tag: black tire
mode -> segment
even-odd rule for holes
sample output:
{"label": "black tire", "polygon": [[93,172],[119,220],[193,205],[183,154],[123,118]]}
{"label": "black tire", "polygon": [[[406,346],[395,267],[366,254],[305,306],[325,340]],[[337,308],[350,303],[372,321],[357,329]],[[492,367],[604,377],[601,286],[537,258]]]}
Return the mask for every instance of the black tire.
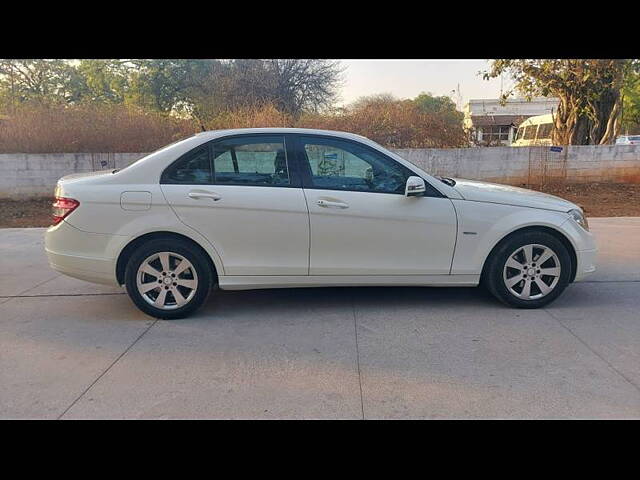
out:
{"label": "black tire", "polygon": [[[527,231],[512,235],[499,244],[488,259],[483,274],[483,283],[496,298],[507,305],[518,308],[540,308],[554,301],[564,290],[570,282],[572,267],[570,255],[564,244],[554,236],[542,231]],[[538,281],[545,281],[545,286],[554,285],[550,292],[539,298],[528,299],[520,298],[507,287],[504,275],[506,262],[515,251],[524,246],[536,244],[549,248],[555,253],[560,264],[560,273],[555,284],[552,277],[537,275],[532,282],[529,274],[529,281],[536,284],[530,287],[530,293],[543,294],[538,285]],[[520,288],[524,283],[524,279],[514,288]],[[526,276],[524,268],[521,273]],[[555,266],[555,258],[551,262]],[[514,270],[508,270],[513,273],[516,277]],[[527,265],[531,268],[531,261]],[[550,264],[543,262],[545,266]]]}
{"label": "black tire", "polygon": [[[155,239],[147,242],[138,247],[130,257],[127,263],[125,273],[125,284],[128,295],[136,306],[145,313],[153,317],[163,319],[174,319],[183,318],[191,314],[201,307],[207,299],[214,282],[214,273],[207,258],[203,252],[186,241],[172,238],[165,239]],[[161,252],[170,252],[180,255],[189,261],[197,274],[197,283],[194,294],[185,305],[168,310],[154,306],[147,301],[137,287],[137,279],[138,271],[142,263],[151,256]]]}

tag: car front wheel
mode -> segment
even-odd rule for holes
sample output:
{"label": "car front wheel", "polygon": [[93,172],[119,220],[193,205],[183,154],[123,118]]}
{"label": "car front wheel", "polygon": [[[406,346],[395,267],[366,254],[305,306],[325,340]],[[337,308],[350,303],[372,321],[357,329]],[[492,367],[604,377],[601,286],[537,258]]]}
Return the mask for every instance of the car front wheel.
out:
{"label": "car front wheel", "polygon": [[182,318],[192,313],[204,303],[210,291],[212,283],[212,272],[207,260],[202,253],[184,241],[157,239],[141,245],[131,256],[127,264],[125,275],[125,283],[128,294],[137,307],[149,315],[157,318],[168,319]]}
{"label": "car front wheel", "polygon": [[515,234],[500,245],[489,260],[484,279],[491,293],[505,304],[520,308],[537,308],[547,305],[558,297],[569,283],[571,275],[571,261],[569,253],[564,244],[555,237],[545,232],[530,231]]}

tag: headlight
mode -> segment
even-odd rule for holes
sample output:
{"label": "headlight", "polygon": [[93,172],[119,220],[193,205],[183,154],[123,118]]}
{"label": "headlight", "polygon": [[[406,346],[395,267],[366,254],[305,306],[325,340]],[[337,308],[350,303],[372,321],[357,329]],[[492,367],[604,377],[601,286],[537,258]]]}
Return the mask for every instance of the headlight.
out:
{"label": "headlight", "polygon": [[587,231],[589,231],[589,226],[587,220],[582,211],[576,209],[572,209],[568,213],[581,227]]}

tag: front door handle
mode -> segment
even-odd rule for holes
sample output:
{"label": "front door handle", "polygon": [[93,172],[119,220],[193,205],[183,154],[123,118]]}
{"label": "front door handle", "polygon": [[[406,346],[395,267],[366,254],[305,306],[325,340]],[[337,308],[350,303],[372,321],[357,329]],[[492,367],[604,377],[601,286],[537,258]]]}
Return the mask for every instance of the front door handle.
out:
{"label": "front door handle", "polygon": [[218,194],[213,192],[203,192],[193,191],[188,193],[188,197],[193,199],[208,198],[212,199],[213,201],[217,201],[221,199],[221,195]]}
{"label": "front door handle", "polygon": [[348,208],[348,204],[342,202],[325,200],[319,199],[321,200],[317,200],[317,205],[321,207],[328,208],[339,208],[344,209]]}

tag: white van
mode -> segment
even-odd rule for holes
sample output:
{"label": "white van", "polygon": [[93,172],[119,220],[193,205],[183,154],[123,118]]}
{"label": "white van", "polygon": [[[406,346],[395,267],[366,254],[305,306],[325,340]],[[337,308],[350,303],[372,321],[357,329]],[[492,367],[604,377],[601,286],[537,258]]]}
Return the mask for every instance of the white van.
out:
{"label": "white van", "polygon": [[510,145],[515,147],[522,146],[548,146],[552,145],[551,135],[553,128],[553,119],[552,114],[546,114],[528,118],[518,128],[515,141]]}

